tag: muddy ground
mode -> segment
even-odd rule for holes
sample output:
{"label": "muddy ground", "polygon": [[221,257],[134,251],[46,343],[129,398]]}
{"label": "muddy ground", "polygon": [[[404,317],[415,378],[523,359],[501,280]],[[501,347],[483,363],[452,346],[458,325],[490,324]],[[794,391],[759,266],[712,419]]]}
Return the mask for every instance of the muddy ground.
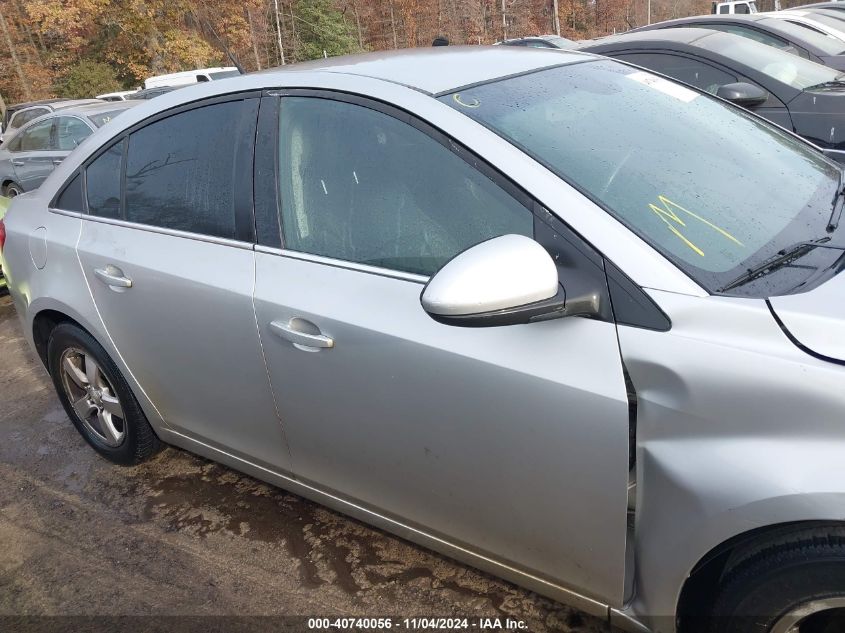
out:
{"label": "muddy ground", "polygon": [[[279,630],[303,627],[304,620],[261,619],[256,616],[453,616],[510,618],[524,621],[530,631],[605,632],[600,621],[221,466],[170,447],[142,466],[130,468],[113,466],[96,455],[76,433],[54,395],[51,382],[24,342],[9,296],[0,297],[0,631],[47,630]],[[106,620],[98,616],[145,616]]]}

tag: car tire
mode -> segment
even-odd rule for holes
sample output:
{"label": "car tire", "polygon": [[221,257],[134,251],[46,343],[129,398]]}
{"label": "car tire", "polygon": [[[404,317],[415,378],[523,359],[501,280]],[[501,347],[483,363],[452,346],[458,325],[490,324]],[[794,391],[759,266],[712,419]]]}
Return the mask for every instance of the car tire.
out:
{"label": "car tire", "polygon": [[24,193],[23,189],[15,183],[9,183],[4,190],[4,195],[9,198],[13,198],[20,194]]}
{"label": "car tire", "polygon": [[710,633],[838,633],[845,630],[845,527],[830,526],[794,531],[753,549],[731,567],[721,583],[710,620]]}
{"label": "car tire", "polygon": [[101,455],[113,463],[124,465],[134,465],[146,460],[159,451],[162,445],[145,416],[122,374],[101,345],[82,329],[70,323],[61,323],[51,333],[47,348],[48,369],[59,398],[67,414],[84,439]]}

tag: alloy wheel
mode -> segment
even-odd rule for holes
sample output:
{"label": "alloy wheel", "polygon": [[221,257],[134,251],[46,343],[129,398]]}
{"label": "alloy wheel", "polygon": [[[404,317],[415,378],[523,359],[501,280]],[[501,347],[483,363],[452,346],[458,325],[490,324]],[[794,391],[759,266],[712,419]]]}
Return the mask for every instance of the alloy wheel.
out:
{"label": "alloy wheel", "polygon": [[845,597],[834,597],[826,599],[814,600],[801,605],[780,617],[771,629],[769,633],[840,633],[845,630]]}
{"label": "alloy wheel", "polygon": [[126,426],[122,405],[113,387],[94,358],[89,354],[75,348],[69,348],[63,352],[60,364],[62,375],[62,385],[74,411],[87,430],[93,434],[99,441],[110,447],[119,446],[125,438]]}

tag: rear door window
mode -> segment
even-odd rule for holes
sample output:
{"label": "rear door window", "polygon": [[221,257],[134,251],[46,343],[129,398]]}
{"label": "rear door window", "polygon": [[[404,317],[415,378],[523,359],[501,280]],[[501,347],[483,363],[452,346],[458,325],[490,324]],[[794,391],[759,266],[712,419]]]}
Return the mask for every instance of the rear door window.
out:
{"label": "rear door window", "polygon": [[242,114],[243,101],[231,101],[196,108],[152,123],[130,135],[125,170],[125,214],[128,221],[165,228],[227,238],[235,238],[234,194],[235,152],[240,129],[237,123]]}
{"label": "rear door window", "polygon": [[92,215],[109,218],[119,218],[121,214],[121,165],[125,139],[107,150],[91,163],[86,170],[86,183],[88,212]]}

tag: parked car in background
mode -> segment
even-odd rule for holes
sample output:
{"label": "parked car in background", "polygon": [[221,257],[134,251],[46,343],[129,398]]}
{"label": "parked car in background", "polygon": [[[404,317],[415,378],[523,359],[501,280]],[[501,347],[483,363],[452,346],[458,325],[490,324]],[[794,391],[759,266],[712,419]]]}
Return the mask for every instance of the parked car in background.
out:
{"label": "parked car in background", "polygon": [[139,90],[133,94],[133,100],[147,100],[166,94],[184,86],[161,86],[159,87]]}
{"label": "parked car in background", "polygon": [[678,28],[705,28],[739,35],[845,72],[845,42],[804,25],[788,20],[775,19],[772,14],[755,14],[757,15],[697,16],[666,21],[635,29],[630,32],[637,32]]}
{"label": "parked car in background", "polygon": [[144,82],[144,88],[155,88],[165,86],[182,86],[200,82],[211,81],[240,75],[240,71],[235,67],[216,67],[212,68],[206,68],[160,75],[147,78]]}
{"label": "parked car in background", "polygon": [[574,41],[555,35],[542,35],[538,36],[528,36],[504,40],[495,44],[499,45],[516,46],[534,48],[549,48],[568,49],[575,45]]}
{"label": "parked car in background", "polygon": [[821,633],[820,623],[845,616],[845,334],[841,168],[799,137],[699,90],[607,58],[568,51],[448,46],[335,58],[189,87],[139,105],[84,141],[36,192],[16,199],[5,219],[4,261],[14,303],[28,341],[47,368],[68,417],[95,451],[118,464],[138,464],[167,442],[220,461],[636,631],[693,632],[694,615],[711,617],[709,633]]}
{"label": "parked car in background", "polygon": [[21,127],[33,120],[48,113],[72,107],[88,104],[98,104],[103,102],[96,99],[77,99],[73,100],[63,99],[56,99],[11,106],[7,112],[8,121],[3,128],[3,134],[0,138],[0,143],[4,140],[8,134]]}
{"label": "parked car in background", "polygon": [[839,1],[833,1],[829,2],[820,2],[797,6],[795,8],[800,10],[823,9],[838,11],[845,11],[845,2]]}
{"label": "parked car in background", "polygon": [[[2,226],[2,221],[5,215],[11,201],[11,199],[1,196],[0,197],[0,243],[5,239],[5,230]],[[0,252],[0,295],[4,295],[8,293],[8,289],[2,266],[2,255]],[[2,251],[1,246],[0,251]]]}
{"label": "parked car in background", "polygon": [[786,21],[811,28],[825,34],[835,37],[841,41],[845,41],[845,22],[840,17],[837,12],[829,12],[825,10],[811,10],[807,11],[798,8],[781,11],[771,12],[761,15],[766,15],[774,19]]}
{"label": "parked car in background", "polygon": [[131,90],[127,91],[121,91],[102,94],[95,97],[100,100],[109,101],[124,101],[130,99],[134,99],[133,95],[138,91],[136,90]]}
{"label": "parked car in background", "polygon": [[134,101],[110,102],[99,102],[71,107],[66,107],[41,117],[10,134],[0,146],[0,195],[12,198],[22,193],[36,189],[64,158],[95,130],[138,103]]}
{"label": "parked car in background", "polygon": [[678,28],[669,30],[639,32],[607,37],[579,44],[578,50],[608,56],[649,69],[733,102],[801,136],[845,163],[845,83],[839,71],[733,34],[698,28]]}

